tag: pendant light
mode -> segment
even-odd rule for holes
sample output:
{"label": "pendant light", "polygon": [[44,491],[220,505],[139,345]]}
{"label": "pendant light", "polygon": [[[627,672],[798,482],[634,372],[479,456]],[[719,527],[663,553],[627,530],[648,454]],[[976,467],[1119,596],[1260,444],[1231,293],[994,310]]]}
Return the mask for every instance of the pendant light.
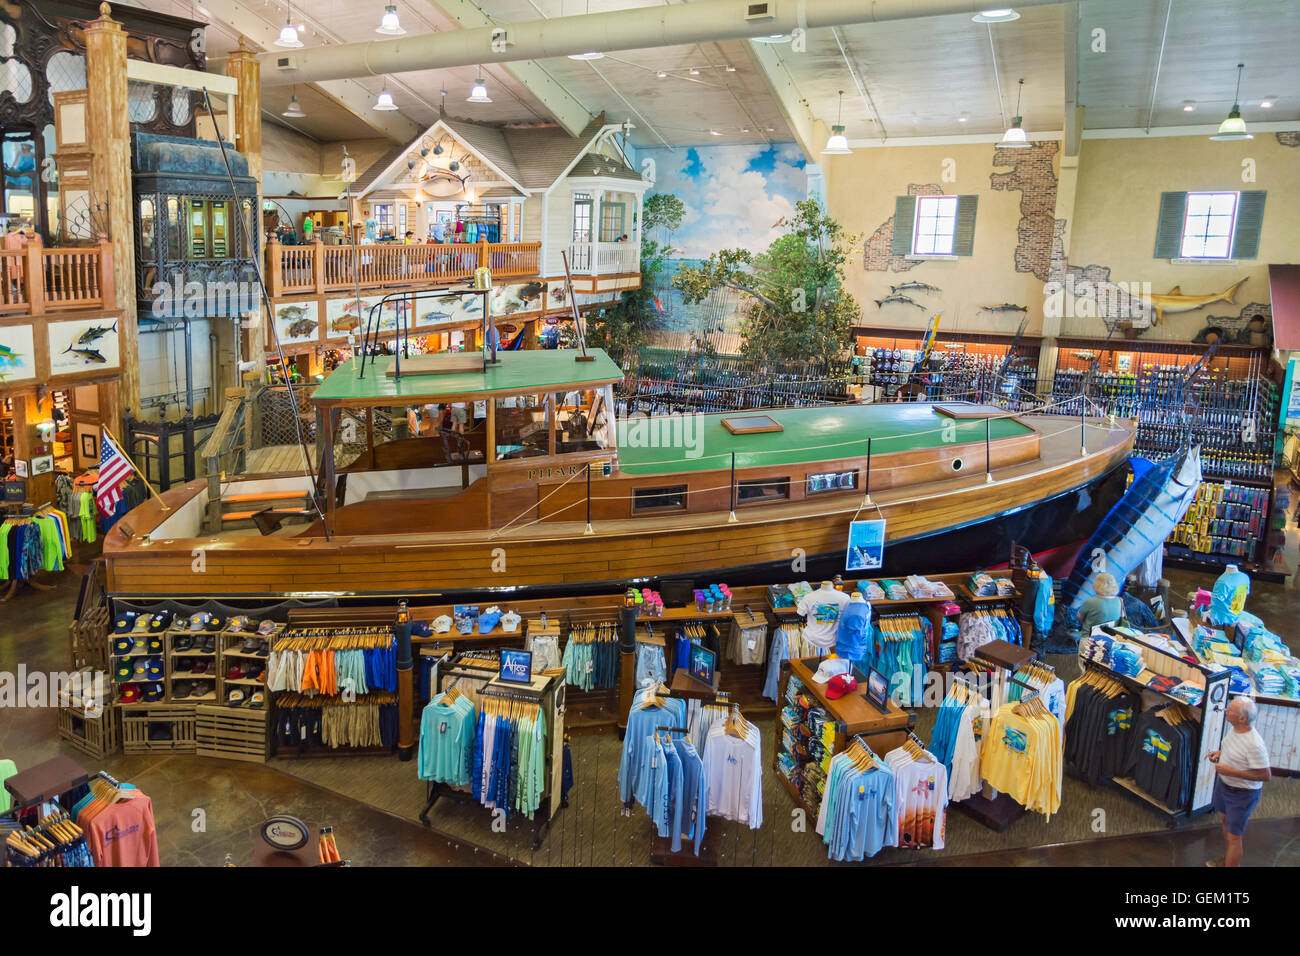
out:
{"label": "pendant light", "polygon": [[392,99],[391,95],[386,88],[386,76],[383,87],[377,98],[376,102],[372,108],[377,111],[395,111],[397,108]]}
{"label": "pendant light", "polygon": [[1009,8],[998,8],[982,10],[971,19],[978,23],[995,23],[1010,22],[1020,18],[1020,14],[1013,9]]}
{"label": "pendant light", "polygon": [[[574,54],[570,54],[567,58],[580,61],[589,60],[596,60],[604,58],[604,53],[595,50]],[[590,15],[590,0],[587,1],[587,14]]]}
{"label": "pendant light", "polygon": [[303,118],[307,115],[303,111],[297,98],[295,90],[291,96],[291,99],[285,111],[280,115],[290,118]]}
{"label": "pendant light", "polygon": [[1233,107],[1228,116],[1220,125],[1217,133],[1209,138],[1218,141],[1230,141],[1253,140],[1253,135],[1247,132],[1246,125],[1240,114],[1239,97],[1241,78],[1244,64],[1239,63],[1237,84]]}
{"label": "pendant light", "polygon": [[1023,118],[1020,114],[1020,106],[1024,81],[1022,77],[1019,81],[1019,89],[1017,99],[1017,114],[1013,119],[1012,125],[1006,130],[1002,139],[998,145],[1003,148],[1026,148],[1030,145],[1025,131],[1022,127]]}
{"label": "pendant light", "polygon": [[292,6],[290,2],[286,6],[286,22],[274,44],[278,47],[295,49],[304,47],[298,36],[298,30],[290,23]]}
{"label": "pendant light", "polygon": [[824,148],[821,152],[822,155],[839,155],[850,154],[852,151],[848,144],[845,134],[845,128],[842,124],[842,104],[843,90],[838,91],[839,101],[837,112],[837,123],[832,126],[832,131]]}
{"label": "pendant light", "polygon": [[407,32],[401,27],[395,4],[390,4],[385,6],[380,26],[374,31],[378,34],[386,36],[398,36],[403,35]]}
{"label": "pendant light", "polygon": [[472,88],[471,95],[467,98],[467,102],[482,104],[492,103],[492,101],[488,95],[485,81],[480,72],[480,74]]}
{"label": "pendant light", "polygon": [[778,33],[768,35],[750,38],[755,42],[770,44],[782,44],[792,42],[792,36],[788,34]]}

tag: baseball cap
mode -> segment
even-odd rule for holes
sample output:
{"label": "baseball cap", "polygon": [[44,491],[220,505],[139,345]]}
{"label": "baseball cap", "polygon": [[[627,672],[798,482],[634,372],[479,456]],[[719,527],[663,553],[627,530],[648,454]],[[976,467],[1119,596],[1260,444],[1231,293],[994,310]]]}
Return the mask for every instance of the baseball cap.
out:
{"label": "baseball cap", "polygon": [[434,632],[440,634],[449,632],[453,623],[451,617],[445,614],[435,618],[432,622],[432,627]]}
{"label": "baseball cap", "polygon": [[826,684],[835,676],[850,673],[852,669],[852,662],[846,659],[837,657],[829,657],[822,661],[813,677],[814,682]]}
{"label": "baseball cap", "polygon": [[136,616],[135,612],[126,612],[124,615],[120,616],[115,620],[114,633],[119,634],[129,633],[133,630]]}
{"label": "baseball cap", "polygon": [[856,679],[849,674],[840,674],[831,678],[827,685],[825,692],[827,699],[833,700],[838,699],[856,690],[858,686]]}

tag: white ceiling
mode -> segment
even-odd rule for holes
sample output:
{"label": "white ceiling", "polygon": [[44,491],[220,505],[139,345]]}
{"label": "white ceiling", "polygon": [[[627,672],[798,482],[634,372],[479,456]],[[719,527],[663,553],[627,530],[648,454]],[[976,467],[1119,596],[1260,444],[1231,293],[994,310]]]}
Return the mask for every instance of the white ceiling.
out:
{"label": "white ceiling", "polygon": [[[1066,97],[1067,5],[1023,8],[1020,20],[986,27],[963,15],[812,30],[804,53],[785,45],[774,46],[808,112],[830,124],[836,121],[837,90],[844,90],[843,119],[850,140],[879,139],[881,125],[891,138],[1000,133],[1016,109],[1017,79],[1025,78],[1021,113],[1030,132],[1062,129]],[[1245,62],[1241,107],[1247,122],[1300,121],[1300,0],[1082,0],[1078,4],[1078,95],[1088,129],[1209,124],[1220,121],[1231,107],[1236,63]],[[619,52],[594,61],[543,59],[536,64],[592,114],[605,111],[610,122],[630,121],[637,146],[790,140],[792,128],[747,40]],[[483,67],[494,103],[483,106],[464,102],[477,72],[473,67],[416,72],[388,78],[387,85],[402,115],[422,127],[433,123],[443,88],[452,114],[492,122],[536,122],[550,118],[546,108],[504,65]],[[293,22],[307,24],[302,39],[308,46],[373,39],[385,0],[313,0],[307,7],[293,6]],[[296,90],[308,118],[294,121],[280,118],[290,90],[268,88],[264,96],[265,117],[324,141],[378,134],[337,99],[306,88]],[[689,1],[678,0],[475,0],[497,24]],[[209,31],[209,56],[221,57],[233,46],[237,31],[209,17],[198,0],[140,0],[143,6],[215,23]],[[410,35],[459,28],[433,0],[396,0],[403,25]],[[241,10],[278,29],[285,19],[284,0],[244,0]],[[368,77],[355,80],[372,100],[385,79]],[[1093,30],[1105,29],[1106,53],[1092,52]],[[1273,110],[1258,107],[1265,94],[1279,97]],[[1194,113],[1181,109],[1187,98],[1197,101]]]}

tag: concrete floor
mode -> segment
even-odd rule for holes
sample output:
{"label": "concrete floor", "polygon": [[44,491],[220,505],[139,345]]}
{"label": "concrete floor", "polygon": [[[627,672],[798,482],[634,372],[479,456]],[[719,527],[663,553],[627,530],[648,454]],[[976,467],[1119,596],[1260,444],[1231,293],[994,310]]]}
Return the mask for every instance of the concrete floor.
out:
{"label": "concrete floor", "polygon": [[[97,763],[57,740],[53,709],[8,708],[0,712],[0,757],[12,759],[23,770],[62,751],[90,770],[104,769],[139,786],[153,798],[163,865],[217,866],[229,855],[238,866],[250,862],[258,823],[272,815],[288,812],[314,826],[333,825],[341,854],[355,865],[511,865],[510,856],[535,865],[643,864],[644,854],[627,851],[631,835],[645,829],[645,817],[620,818],[601,797],[613,782],[599,770],[613,741],[598,743],[605,736],[573,738],[579,785],[539,853],[519,852],[509,839],[495,839],[476,808],[436,810],[433,831],[413,822],[423,800],[412,766],[389,758],[334,758],[312,761],[277,761],[264,765],[178,755],[155,757],[115,755]],[[957,813],[950,816],[949,850],[916,861],[899,852],[875,863],[946,865],[1101,865],[1200,866],[1206,858],[1223,854],[1219,828],[1206,816],[1178,831],[1166,830],[1157,814],[1138,814],[1122,799],[1113,813],[1137,814],[1131,826],[1110,829],[1125,835],[1093,838],[1058,819],[1043,824],[1034,814],[1001,835],[977,827],[968,841],[953,839],[968,822]],[[0,606],[0,671],[15,673],[20,662],[29,670],[55,671],[67,668],[67,631],[79,578],[67,573],[49,593],[22,591],[13,602]],[[1295,866],[1300,857],[1300,780],[1279,780],[1268,787],[1269,812],[1259,814],[1247,834],[1247,864]],[[825,863],[814,836],[730,830],[724,825],[717,833],[725,863],[736,865],[789,865]],[[1300,603],[1290,587],[1255,583],[1247,607],[1269,622],[1293,620]],[[1175,596],[1212,583],[1208,576],[1172,571]],[[771,818],[789,815],[784,791],[766,800]],[[1088,794],[1099,806],[1118,797]],[[598,779],[584,780],[589,766]]]}

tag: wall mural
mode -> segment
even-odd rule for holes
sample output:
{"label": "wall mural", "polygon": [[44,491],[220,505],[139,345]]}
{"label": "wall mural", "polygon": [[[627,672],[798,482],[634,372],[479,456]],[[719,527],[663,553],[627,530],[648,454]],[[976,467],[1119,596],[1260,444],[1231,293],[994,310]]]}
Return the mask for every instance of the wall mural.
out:
{"label": "wall mural", "polygon": [[1015,268],[1017,272],[1029,273],[1046,282],[1050,271],[1054,232],[1057,177],[1053,166],[1059,143],[1055,141],[1038,141],[1025,148],[994,148],[994,167],[1011,166],[1011,172],[994,172],[990,174],[990,187],[994,190],[1021,191],[1020,218],[1017,231],[1018,241],[1015,251]]}
{"label": "wall mural", "polygon": [[37,374],[35,362],[35,351],[32,326],[27,325],[0,327],[0,383],[36,378]]}
{"label": "wall mural", "polygon": [[[863,263],[865,271],[883,271],[902,272],[910,270],[923,263],[917,261],[910,261],[904,256],[893,255],[892,248],[894,232],[894,216],[890,216],[865,239],[863,246]],[[945,195],[945,189],[938,184],[908,184],[907,196]]]}
{"label": "wall mural", "polygon": [[417,328],[443,324],[481,321],[483,314],[483,296],[475,294],[453,294],[444,297],[434,298],[422,298],[417,300],[413,324]]}
{"label": "wall mural", "polygon": [[117,320],[105,317],[90,320],[51,322],[47,325],[49,339],[50,375],[67,374],[116,368],[120,365]]}
{"label": "wall mural", "polygon": [[670,280],[682,264],[694,265],[711,254],[727,248],[743,248],[756,252],[764,251],[782,232],[781,226],[795,214],[795,203],[808,197],[808,178],[802,153],[793,143],[731,145],[670,150],[663,148],[637,150],[637,163],[653,160],[654,184],[648,194],[673,193],[686,205],[683,225],[672,235],[649,236],[678,250],[653,287],[655,303],[665,329],[705,335],[711,332],[739,330],[743,302],[739,294],[716,293],[696,305],[685,305]]}

